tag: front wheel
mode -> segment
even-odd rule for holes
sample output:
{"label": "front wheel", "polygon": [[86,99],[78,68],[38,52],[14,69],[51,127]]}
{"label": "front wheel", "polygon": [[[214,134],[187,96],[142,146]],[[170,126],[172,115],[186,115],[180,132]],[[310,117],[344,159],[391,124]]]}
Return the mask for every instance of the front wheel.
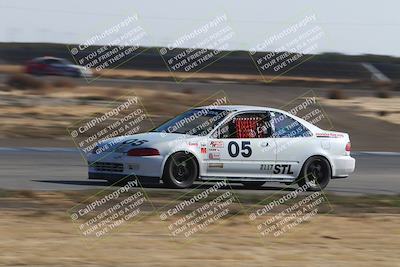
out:
{"label": "front wheel", "polygon": [[164,170],[163,177],[163,181],[168,187],[177,188],[187,188],[191,186],[198,177],[199,170],[198,165],[193,155],[183,152],[178,152],[170,156],[166,163]]}
{"label": "front wheel", "polygon": [[303,168],[301,174],[298,179],[298,184],[301,188],[304,186],[306,190],[311,191],[321,191],[327,186],[330,181],[332,173],[331,172],[331,168],[328,160],[319,156],[315,156],[310,158],[304,163]]}

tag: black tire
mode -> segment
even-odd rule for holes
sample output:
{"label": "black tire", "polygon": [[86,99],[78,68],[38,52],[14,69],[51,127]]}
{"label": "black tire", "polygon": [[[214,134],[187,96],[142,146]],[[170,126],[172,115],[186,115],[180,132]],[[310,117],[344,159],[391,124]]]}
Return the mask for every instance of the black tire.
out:
{"label": "black tire", "polygon": [[320,191],[324,189],[329,183],[332,175],[331,168],[329,161],[325,158],[320,156],[313,156],[308,159],[304,164],[300,175],[298,178],[298,184],[301,188],[307,184],[307,191]]}
{"label": "black tire", "polygon": [[187,153],[183,152],[177,152],[169,157],[165,165],[164,170],[163,177],[163,181],[168,187],[181,189],[190,187],[198,177],[199,173],[199,167],[195,158],[192,154]]}
{"label": "black tire", "polygon": [[244,181],[246,182],[241,182],[245,188],[254,189],[260,188],[267,182],[265,181]]}

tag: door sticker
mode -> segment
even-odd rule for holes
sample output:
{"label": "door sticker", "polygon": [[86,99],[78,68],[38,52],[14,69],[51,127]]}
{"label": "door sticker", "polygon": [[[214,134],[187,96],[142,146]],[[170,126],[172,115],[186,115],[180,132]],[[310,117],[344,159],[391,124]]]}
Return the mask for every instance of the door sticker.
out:
{"label": "door sticker", "polygon": [[274,174],[293,174],[293,172],[291,169],[291,165],[289,164],[275,164],[277,165],[271,164],[261,164],[260,166],[260,170],[271,172]]}

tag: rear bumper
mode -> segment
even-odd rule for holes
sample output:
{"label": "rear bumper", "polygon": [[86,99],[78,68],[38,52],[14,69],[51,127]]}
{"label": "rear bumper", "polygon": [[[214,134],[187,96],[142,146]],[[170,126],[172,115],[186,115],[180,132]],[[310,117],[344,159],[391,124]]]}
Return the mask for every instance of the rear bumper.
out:
{"label": "rear bumper", "polygon": [[160,178],[158,177],[144,176],[137,176],[133,174],[128,175],[126,174],[109,173],[89,172],[88,175],[88,179],[102,180],[106,180],[114,182],[123,181],[135,180],[139,180],[140,184],[159,184],[160,182]]}
{"label": "rear bumper", "polygon": [[332,179],[341,179],[348,178],[348,175],[343,175],[345,176],[333,176]]}
{"label": "rear bumper", "polygon": [[355,168],[355,159],[350,156],[340,156],[342,157],[335,158],[333,161],[333,171],[332,175],[334,179],[337,178],[345,178],[350,174],[354,172]]}

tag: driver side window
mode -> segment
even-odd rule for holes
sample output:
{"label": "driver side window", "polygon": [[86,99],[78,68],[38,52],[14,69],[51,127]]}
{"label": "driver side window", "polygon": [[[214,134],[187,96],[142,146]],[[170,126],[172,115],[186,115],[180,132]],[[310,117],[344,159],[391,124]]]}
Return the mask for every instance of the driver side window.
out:
{"label": "driver side window", "polygon": [[56,59],[46,59],[44,62],[49,65],[57,64],[60,62]]}
{"label": "driver side window", "polygon": [[247,113],[239,114],[223,125],[216,131],[214,132],[212,137],[221,139],[232,138],[238,139],[245,138],[266,138],[271,137],[272,133],[271,127],[269,121],[269,115],[267,112],[253,113]]}

